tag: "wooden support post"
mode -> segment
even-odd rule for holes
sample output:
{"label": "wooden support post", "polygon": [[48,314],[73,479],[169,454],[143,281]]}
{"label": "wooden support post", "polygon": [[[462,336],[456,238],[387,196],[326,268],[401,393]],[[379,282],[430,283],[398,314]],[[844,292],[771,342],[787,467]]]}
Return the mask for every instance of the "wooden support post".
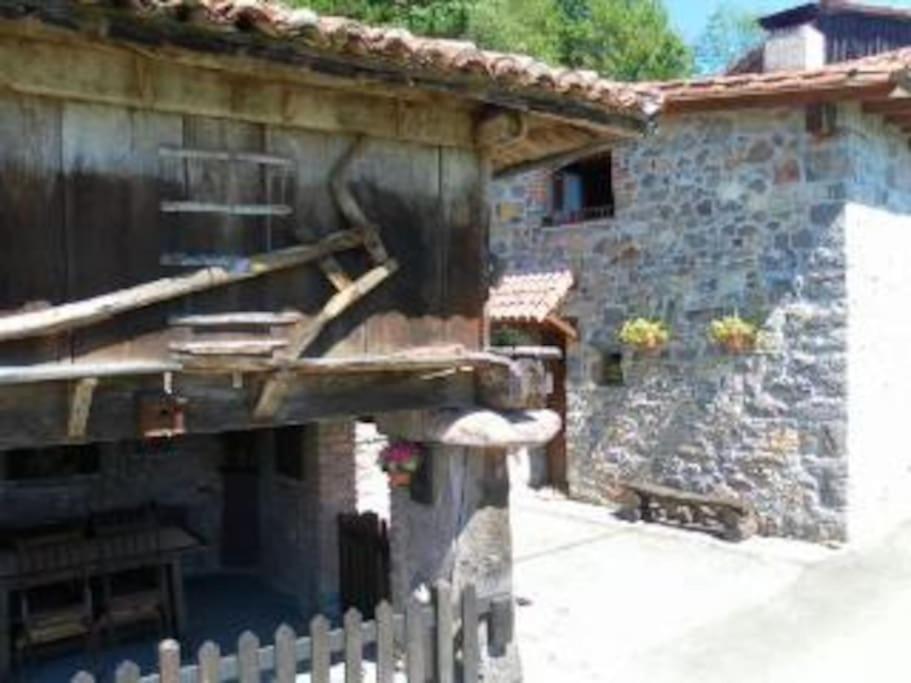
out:
{"label": "wooden support post", "polygon": [[319,262],[320,268],[333,285],[339,291],[343,291],[352,285],[352,281],[344,271],[341,265],[335,257],[329,257]]}
{"label": "wooden support post", "polygon": [[[392,260],[369,271],[330,299],[321,311],[311,320],[295,325],[291,332],[288,347],[278,354],[279,358],[289,361],[297,359],[316,339],[325,327],[329,323],[378,286],[398,270],[398,263]],[[291,377],[286,373],[278,373],[269,378],[263,388],[254,410],[254,420],[268,420],[274,416],[286,395],[291,383]]]}
{"label": "wooden support post", "polygon": [[67,432],[70,439],[81,439],[85,437],[95,390],[98,384],[98,378],[91,377],[77,381],[73,387],[70,399],[68,426]]}

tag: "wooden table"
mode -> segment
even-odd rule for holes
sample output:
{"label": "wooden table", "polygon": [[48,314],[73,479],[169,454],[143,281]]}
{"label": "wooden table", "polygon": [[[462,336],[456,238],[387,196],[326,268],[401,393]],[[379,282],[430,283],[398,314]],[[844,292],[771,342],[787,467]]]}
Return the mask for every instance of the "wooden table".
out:
{"label": "wooden table", "polygon": [[[13,592],[22,588],[54,583],[89,576],[130,570],[165,563],[169,569],[175,626],[178,638],[182,635],[186,621],[186,615],[181,564],[181,555],[200,548],[204,545],[199,539],[181,527],[165,526],[157,529],[130,530],[93,537],[86,537],[46,544],[48,555],[65,558],[69,561],[51,562],[39,569],[20,566],[20,557],[14,548],[0,548],[0,681],[10,680],[12,635],[11,630],[10,597]],[[154,554],[148,551],[148,547],[156,547]]]}

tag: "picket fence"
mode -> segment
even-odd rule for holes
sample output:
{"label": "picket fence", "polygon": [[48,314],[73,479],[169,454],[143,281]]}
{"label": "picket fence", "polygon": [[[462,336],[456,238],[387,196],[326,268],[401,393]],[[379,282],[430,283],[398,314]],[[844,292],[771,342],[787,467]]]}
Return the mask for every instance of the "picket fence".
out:
{"label": "picket fence", "polygon": [[[375,620],[366,623],[356,609],[349,610],[344,618],[343,628],[332,630],[328,619],[320,615],[311,620],[309,636],[300,638],[288,624],[278,627],[274,644],[262,647],[256,635],[248,631],[239,636],[237,654],[223,656],[216,644],[210,641],[199,649],[196,664],[182,666],[180,645],[172,639],[160,642],[157,672],[144,674],[135,663],[128,661],[117,667],[115,683],[221,683],[227,681],[242,683],[295,683],[300,673],[308,672],[311,683],[329,683],[333,662],[344,663],[344,683],[363,683],[365,648],[375,658],[375,683],[393,683],[404,675],[408,683],[479,683],[481,652],[480,626],[487,624],[487,648],[495,656],[502,654],[513,637],[513,603],[508,596],[479,599],[473,585],[463,589],[457,610],[452,599],[452,588],[444,581],[434,587],[434,600],[430,606],[411,600],[404,615],[395,614],[389,603],[384,601],[375,609]],[[93,675],[84,671],[72,678],[72,683],[97,683]]]}

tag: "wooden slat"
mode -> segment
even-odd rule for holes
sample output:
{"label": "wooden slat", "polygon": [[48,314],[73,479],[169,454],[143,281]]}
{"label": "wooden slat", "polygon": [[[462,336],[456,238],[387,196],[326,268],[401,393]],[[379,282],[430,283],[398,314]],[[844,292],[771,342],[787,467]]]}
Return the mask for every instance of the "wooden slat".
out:
{"label": "wooden slat", "polygon": [[361,242],[361,236],[356,230],[336,233],[315,244],[298,246],[258,255],[250,259],[248,271],[230,272],[220,268],[203,269],[186,275],[162,279],[92,298],[66,304],[39,311],[12,315],[0,318],[0,341],[46,335],[85,326],[114,317],[119,314],[191,294],[259,277],[273,271],[295,267],[320,259],[333,252],[352,248]]}
{"label": "wooden slat", "polygon": [[164,213],[175,213],[210,214],[253,217],[272,216],[282,217],[292,215],[293,211],[291,206],[279,204],[272,205],[262,204],[225,204],[210,202],[178,201],[162,201],[159,209]]}
{"label": "wooden slat", "polygon": [[862,106],[864,113],[873,114],[886,114],[900,112],[907,112],[911,111],[911,97],[904,96],[864,102]]}
{"label": "wooden slat", "polygon": [[462,591],[462,657],[463,683],[478,683],[480,679],[479,617],[478,610],[477,592],[473,585],[468,585]]}
{"label": "wooden slat", "polygon": [[276,339],[244,339],[242,340],[215,340],[180,342],[174,342],[169,345],[171,351],[182,354],[204,356],[259,355],[269,355],[279,349],[289,346],[288,340]]}
{"label": "wooden slat", "polygon": [[160,255],[159,262],[160,266],[179,268],[205,268],[216,267],[225,269],[232,272],[243,272],[249,269],[250,263],[249,259],[244,257],[221,254],[191,254],[176,252],[167,252]]}
{"label": "wooden slat", "polygon": [[275,641],[276,683],[295,683],[297,667],[296,660],[296,634],[290,626],[284,624],[276,630]]}
{"label": "wooden slat", "polygon": [[141,672],[137,664],[131,661],[126,661],[118,666],[115,676],[115,683],[139,683]]}
{"label": "wooden slat", "polygon": [[80,439],[85,436],[95,389],[98,384],[98,379],[94,377],[77,380],[71,392],[68,425],[68,436],[72,439]]}
{"label": "wooden slat", "polygon": [[178,642],[171,639],[161,641],[158,652],[160,683],[180,683],[180,646]]}
{"label": "wooden slat", "polygon": [[454,624],[451,586],[445,581],[440,580],[436,585],[434,593],[435,597],[436,621],[436,649],[437,683],[454,683]]}
{"label": "wooden slat", "polygon": [[245,631],[240,637],[238,641],[239,683],[261,683],[260,670],[258,654],[259,654],[259,641],[256,635],[249,631]]}
{"label": "wooden slat", "polygon": [[213,150],[169,147],[165,146],[159,149],[160,156],[181,159],[228,162],[247,163],[261,165],[287,167],[293,167],[294,163],[291,159],[262,153],[236,152],[221,150]]}
{"label": "wooden slat", "polygon": [[514,622],[514,610],[511,596],[503,596],[491,600],[488,633],[490,650],[494,656],[502,656],[505,652],[508,645],[513,640]]}
{"label": "wooden slat", "polygon": [[406,609],[406,645],[407,651],[406,660],[407,680],[411,683],[415,682],[422,683],[425,679],[425,670],[423,644],[424,627],[422,611],[422,607],[415,599],[409,599]]}
{"label": "wooden slat", "polygon": [[392,607],[385,599],[376,607],[375,616],[377,627],[377,683],[393,683],[395,667],[394,650],[394,616]]}
{"label": "wooden slat", "polygon": [[301,322],[305,316],[299,312],[293,311],[274,312],[242,312],[206,315],[175,316],[169,319],[169,325],[177,327],[193,327],[197,328],[212,327],[258,327],[285,326]]}
{"label": "wooden slat", "polygon": [[329,638],[329,621],[321,615],[314,618],[310,624],[310,633],[312,645],[311,658],[311,683],[330,683],[331,663],[331,652]]}
{"label": "wooden slat", "polygon": [[219,646],[212,641],[208,641],[199,648],[198,655],[198,668],[197,672],[196,683],[220,683],[220,660],[221,658]]}
{"label": "wooden slat", "polygon": [[345,615],[344,619],[345,641],[345,683],[362,683],[363,655],[363,640],[361,631],[362,621],[361,613],[354,609],[350,609]]}

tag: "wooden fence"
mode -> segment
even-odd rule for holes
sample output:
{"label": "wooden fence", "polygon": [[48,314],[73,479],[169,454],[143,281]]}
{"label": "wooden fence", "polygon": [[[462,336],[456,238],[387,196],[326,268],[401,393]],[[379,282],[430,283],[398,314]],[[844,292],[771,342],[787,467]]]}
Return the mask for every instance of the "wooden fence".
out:
{"label": "wooden fence", "polygon": [[[345,615],[343,628],[332,630],[326,617],[318,616],[311,621],[308,636],[300,638],[290,626],[284,624],[277,629],[274,644],[263,647],[254,633],[247,631],[239,637],[237,654],[223,656],[216,644],[207,641],[199,650],[195,664],[182,665],[180,644],[172,639],[160,642],[157,673],[143,673],[134,662],[122,662],[115,674],[115,683],[221,683],[227,681],[242,683],[294,683],[298,674],[309,672],[311,683],[329,683],[332,665],[344,663],[344,683],[361,683],[366,680],[364,673],[365,649],[375,663],[375,674],[369,681],[388,683],[405,680],[409,683],[479,683],[481,661],[480,626],[487,624],[487,648],[493,656],[501,656],[513,636],[513,613],[511,597],[479,598],[471,585],[463,591],[457,609],[453,603],[451,587],[444,581],[435,585],[433,605],[410,602],[404,615],[395,614],[389,603],[385,601],[375,608],[375,621],[364,622],[359,612],[353,609]],[[97,683],[93,675],[84,671],[71,678],[72,683]]]}

